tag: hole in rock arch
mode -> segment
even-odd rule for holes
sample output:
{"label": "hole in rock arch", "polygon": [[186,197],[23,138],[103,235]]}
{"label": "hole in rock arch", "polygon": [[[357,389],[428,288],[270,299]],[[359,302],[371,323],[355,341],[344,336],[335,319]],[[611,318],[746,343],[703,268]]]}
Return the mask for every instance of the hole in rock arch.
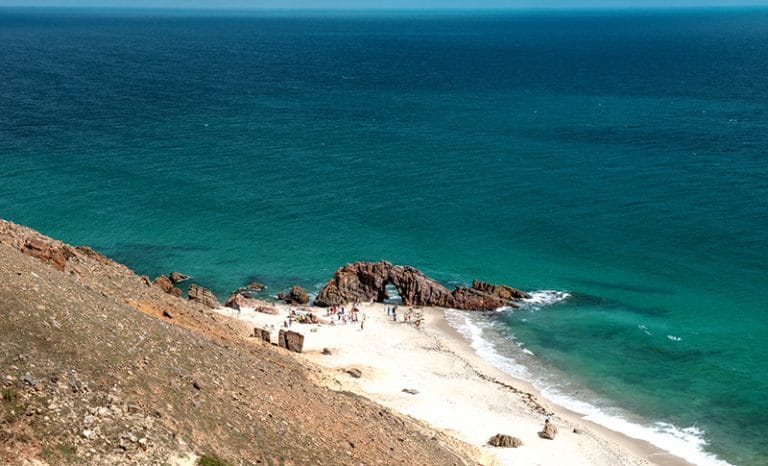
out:
{"label": "hole in rock arch", "polygon": [[387,283],[385,287],[386,295],[387,297],[384,299],[384,303],[402,305],[402,299],[396,287],[391,283]]}

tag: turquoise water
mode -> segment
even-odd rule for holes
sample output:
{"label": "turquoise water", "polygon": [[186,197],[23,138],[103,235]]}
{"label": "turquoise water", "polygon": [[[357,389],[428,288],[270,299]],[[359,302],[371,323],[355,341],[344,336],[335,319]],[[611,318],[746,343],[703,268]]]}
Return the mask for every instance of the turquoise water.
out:
{"label": "turquoise water", "polygon": [[[478,278],[530,289],[569,292],[567,299],[545,306],[530,304],[520,311],[469,317],[488,351],[534,380],[550,395],[614,416],[604,422],[627,431],[639,426],[684,436],[690,459],[709,461],[696,448],[735,464],[767,464],[768,423],[768,282],[765,265],[768,261],[768,10],[741,10],[487,14],[216,14],[19,10],[3,9],[0,20],[0,215],[71,243],[89,245],[149,276],[179,269],[222,296],[253,279],[269,284],[271,293],[296,282],[314,291],[344,262],[381,259],[412,264],[450,285]],[[619,416],[635,427],[615,424]]]}

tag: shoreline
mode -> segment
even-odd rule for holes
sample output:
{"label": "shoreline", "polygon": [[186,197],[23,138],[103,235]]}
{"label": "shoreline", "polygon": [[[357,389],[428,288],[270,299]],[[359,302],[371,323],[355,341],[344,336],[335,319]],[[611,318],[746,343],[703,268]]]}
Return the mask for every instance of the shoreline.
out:
{"label": "shoreline", "polygon": [[[663,466],[685,466],[693,464],[644,440],[636,439],[585,419],[579,414],[547,399],[530,383],[508,374],[481,357],[462,333],[450,324],[443,308],[413,308],[411,312],[423,314],[424,322],[418,330],[413,323],[394,322],[387,317],[385,304],[361,304],[360,309],[366,318],[364,331],[357,322],[341,325],[313,325],[294,323],[290,329],[305,335],[303,358],[323,368],[326,377],[325,385],[334,390],[347,390],[422,421],[478,449],[480,456],[476,459],[482,464],[562,464],[565,457],[573,465],[657,464]],[[280,315],[263,314],[247,309],[239,311],[222,307],[216,311],[226,316],[241,319],[258,328],[269,327],[273,343],[291,306],[275,303]],[[487,445],[488,438],[498,433],[512,435],[524,441],[520,448],[495,448]],[[537,436],[548,414],[560,431],[554,440],[542,439]],[[329,319],[324,308],[305,307],[324,320]],[[344,371],[353,368],[358,369],[362,376],[356,379]],[[401,305],[402,315],[411,308]],[[331,355],[322,354],[325,348],[331,349]],[[415,390],[416,394],[405,393],[404,389]]]}

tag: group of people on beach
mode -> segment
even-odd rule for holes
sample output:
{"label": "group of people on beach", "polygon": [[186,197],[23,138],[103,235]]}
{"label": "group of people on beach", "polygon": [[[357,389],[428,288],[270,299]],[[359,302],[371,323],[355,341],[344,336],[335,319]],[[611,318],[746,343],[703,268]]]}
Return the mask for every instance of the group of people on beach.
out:
{"label": "group of people on beach", "polygon": [[282,325],[287,328],[291,327],[293,322],[297,321],[300,323],[307,323],[316,324],[320,322],[317,316],[313,312],[309,312],[305,310],[301,309],[298,311],[292,308],[289,308],[289,313]]}
{"label": "group of people on beach", "polygon": [[[326,316],[331,317],[331,325],[336,325],[336,321],[342,324],[353,323],[360,323],[360,329],[363,330],[365,325],[366,315],[360,311],[359,303],[354,303],[349,313],[344,306],[331,306],[327,308]],[[334,315],[337,319],[333,319]]]}

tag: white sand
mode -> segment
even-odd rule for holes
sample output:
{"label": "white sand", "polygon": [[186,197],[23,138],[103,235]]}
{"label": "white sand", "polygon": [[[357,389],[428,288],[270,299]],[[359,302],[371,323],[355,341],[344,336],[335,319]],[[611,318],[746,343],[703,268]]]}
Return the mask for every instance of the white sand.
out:
{"label": "white sand", "polygon": [[[331,388],[355,392],[388,407],[423,421],[481,449],[483,456],[477,460],[484,464],[549,465],[628,465],[651,464],[676,465],[687,463],[643,442],[634,440],[581,419],[578,415],[546,401],[528,384],[503,373],[478,357],[467,343],[446,321],[442,310],[429,308],[413,310],[424,315],[424,324],[418,330],[413,323],[401,322],[408,308],[400,306],[399,323],[388,319],[384,304],[364,304],[360,309],[366,316],[365,328],[361,331],[359,323],[332,326],[293,323],[291,330],[305,334],[304,357],[326,369],[331,377]],[[282,315],[275,316],[244,310],[240,312],[225,308],[217,310],[226,315],[243,319],[260,328],[271,326],[274,341],[288,311],[288,306],[278,305]],[[486,445],[488,439],[496,433],[509,434],[522,440],[523,446],[516,448],[495,448]],[[560,431],[554,440],[542,439],[536,434],[542,429],[546,414],[553,413],[552,420]],[[361,369],[362,377],[355,379],[343,371],[349,368]],[[312,309],[320,317],[327,320],[325,309]],[[405,393],[402,389],[416,389],[417,395]],[[323,348],[330,348],[332,355],[322,355]],[[579,434],[572,432],[576,425],[583,431]]]}

